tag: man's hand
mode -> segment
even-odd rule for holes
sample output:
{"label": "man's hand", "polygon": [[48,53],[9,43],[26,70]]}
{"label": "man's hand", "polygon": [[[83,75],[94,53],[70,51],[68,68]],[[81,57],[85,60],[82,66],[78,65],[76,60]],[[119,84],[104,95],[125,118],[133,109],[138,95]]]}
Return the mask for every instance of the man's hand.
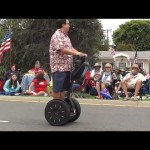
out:
{"label": "man's hand", "polygon": [[87,57],[87,54],[80,52],[78,53],[79,57]]}

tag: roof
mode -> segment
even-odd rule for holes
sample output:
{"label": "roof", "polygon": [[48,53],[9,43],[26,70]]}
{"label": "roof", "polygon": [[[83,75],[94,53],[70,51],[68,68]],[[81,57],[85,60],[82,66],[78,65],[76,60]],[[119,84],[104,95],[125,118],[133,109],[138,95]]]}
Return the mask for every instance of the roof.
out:
{"label": "roof", "polygon": [[[150,50],[148,51],[137,51],[137,55],[138,59],[150,59]],[[111,51],[99,51],[100,55],[100,58],[106,59],[110,59],[111,58],[112,60],[113,57],[112,58],[113,54],[112,56]],[[135,55],[135,51],[116,51],[116,54],[113,56],[117,55],[119,56],[119,53],[125,54],[125,56],[128,55],[130,59],[134,59]]]}

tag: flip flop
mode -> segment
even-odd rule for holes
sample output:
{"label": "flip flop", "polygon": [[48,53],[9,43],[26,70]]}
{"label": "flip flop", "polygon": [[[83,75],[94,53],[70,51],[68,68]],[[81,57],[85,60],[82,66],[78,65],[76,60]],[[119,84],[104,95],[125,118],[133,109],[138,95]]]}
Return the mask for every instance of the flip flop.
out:
{"label": "flip flop", "polygon": [[132,100],[134,101],[138,101],[138,98],[136,97]]}
{"label": "flip flop", "polygon": [[128,98],[124,98],[123,101],[128,101],[130,99]]}

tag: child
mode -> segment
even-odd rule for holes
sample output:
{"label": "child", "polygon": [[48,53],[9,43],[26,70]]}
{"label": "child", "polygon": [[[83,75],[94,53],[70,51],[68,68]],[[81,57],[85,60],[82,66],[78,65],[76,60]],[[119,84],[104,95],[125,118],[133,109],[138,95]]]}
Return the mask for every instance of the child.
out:
{"label": "child", "polygon": [[[44,72],[43,71],[39,71],[41,72],[37,73],[36,77],[35,77],[30,85],[28,90],[26,90],[26,93],[34,96],[36,95],[39,96],[47,96],[48,95],[47,92],[48,94],[47,89],[47,82],[44,77]],[[34,87],[34,91],[30,90],[33,88],[31,87]]]}
{"label": "child", "polygon": [[8,80],[6,80],[6,81],[3,88],[5,92],[5,95],[15,95],[17,92],[18,94],[18,92],[20,88],[19,81],[18,83],[17,75],[16,74],[12,74],[11,78]]}

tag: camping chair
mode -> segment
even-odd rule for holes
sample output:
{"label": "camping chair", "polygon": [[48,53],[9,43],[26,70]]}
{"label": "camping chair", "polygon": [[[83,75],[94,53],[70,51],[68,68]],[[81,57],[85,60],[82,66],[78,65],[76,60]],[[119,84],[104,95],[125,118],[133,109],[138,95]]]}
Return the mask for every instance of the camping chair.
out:
{"label": "camping chair", "polygon": [[[94,81],[90,79],[90,70],[87,70],[85,74],[85,76],[82,83],[74,92],[75,92],[75,96],[78,97],[84,98],[84,95],[85,93],[89,93],[91,87],[95,85]],[[80,91],[80,95],[77,94],[77,91]]]}
{"label": "camping chair", "polygon": [[[142,97],[146,94],[147,89],[149,88],[148,85],[149,79],[145,79],[147,80],[143,81],[141,87],[139,91],[139,96],[141,101],[142,101]],[[132,98],[130,97],[134,96],[135,89],[128,89],[129,97]],[[120,89],[121,93],[117,95],[120,95],[120,97],[125,97],[125,94],[123,92],[122,88]]]}

